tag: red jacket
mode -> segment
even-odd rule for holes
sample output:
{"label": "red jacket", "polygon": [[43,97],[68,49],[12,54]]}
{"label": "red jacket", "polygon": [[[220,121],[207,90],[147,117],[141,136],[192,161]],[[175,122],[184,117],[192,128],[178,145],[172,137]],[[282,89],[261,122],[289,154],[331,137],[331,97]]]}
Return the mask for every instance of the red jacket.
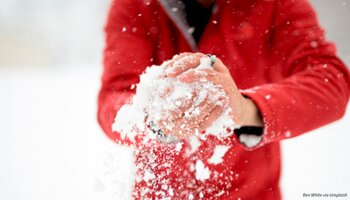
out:
{"label": "red jacket", "polygon": [[[314,11],[306,0],[218,0],[210,20],[197,47],[186,30],[186,25],[176,13],[181,11],[163,0],[115,0],[112,5],[106,28],[106,48],[104,54],[104,70],[99,98],[98,120],[107,135],[114,141],[130,144],[135,147],[137,172],[133,197],[137,199],[168,197],[172,199],[255,199],[280,199],[279,183],[280,171],[280,140],[297,136],[338,119],[343,116],[349,96],[350,86],[349,71],[336,56],[334,45],[325,40],[323,31],[318,24]],[[188,156],[189,142],[182,141],[183,147],[179,153],[175,153],[175,147],[155,142],[152,148],[121,140],[119,134],[112,132],[111,126],[119,108],[130,99],[134,92],[129,86],[139,81],[139,76],[147,66],[160,63],[181,52],[194,52],[197,51],[217,55],[230,70],[231,74],[242,93],[252,99],[260,110],[264,123],[264,130],[262,142],[252,149],[248,149],[239,143],[235,135],[228,139],[231,147],[225,155],[223,163],[214,165],[207,162],[217,141],[210,139],[199,147],[198,151]],[[211,170],[209,179],[202,181],[195,179],[194,163],[199,159]],[[138,180],[144,177],[146,172],[148,178]]]}

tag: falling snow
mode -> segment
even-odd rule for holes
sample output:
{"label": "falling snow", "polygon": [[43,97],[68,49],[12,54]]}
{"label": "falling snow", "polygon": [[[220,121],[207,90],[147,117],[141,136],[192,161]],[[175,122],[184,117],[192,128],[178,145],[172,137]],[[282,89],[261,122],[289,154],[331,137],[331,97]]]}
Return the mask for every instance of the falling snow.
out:
{"label": "falling snow", "polygon": [[217,145],[214,150],[214,152],[212,156],[208,159],[208,163],[213,164],[218,164],[222,162],[223,160],[224,155],[225,155],[229,148],[228,146],[222,145]]}
{"label": "falling snow", "polygon": [[[136,171],[133,197],[137,199],[142,198],[150,198],[154,195],[159,199],[172,199],[176,197],[183,199],[202,199],[214,192],[214,196],[222,195],[226,192],[216,185],[207,185],[212,176],[219,183],[231,188],[230,183],[234,178],[234,173],[230,169],[220,170],[220,174],[216,169],[210,167],[222,165],[226,154],[233,145],[232,139],[228,139],[234,132],[230,129],[238,127],[230,116],[231,109],[220,99],[228,98],[221,88],[206,80],[202,80],[195,83],[184,83],[168,76],[172,69],[167,67],[168,61],[159,66],[153,66],[146,69],[145,73],[141,75],[139,84],[131,86],[132,90],[136,88],[136,93],[130,102],[121,107],[116,116],[112,129],[120,134],[121,138],[138,144],[135,148],[135,155]],[[196,107],[205,100],[223,106],[224,110],[213,124],[203,132],[199,132],[196,128],[185,140],[172,135],[166,135],[154,130],[159,130],[159,124],[165,119],[171,117],[171,113],[177,112],[180,107],[191,101],[192,107],[183,114],[184,123],[177,126],[170,120],[162,124],[162,130],[166,129],[170,133],[187,129],[186,119],[190,121],[190,117],[199,115],[201,111]],[[210,58],[202,58],[199,66],[191,71],[199,74],[204,73],[203,69],[211,69]],[[209,139],[213,145],[212,151],[207,148],[205,152],[202,151]],[[180,178],[175,188],[173,184],[174,176]],[[186,165],[183,166],[177,162],[186,159]],[[174,62],[174,67],[181,64],[181,60]],[[204,159],[203,154],[209,154]],[[193,95],[196,90],[197,97]]]}
{"label": "falling snow", "polygon": [[208,167],[207,168],[201,160],[197,160],[196,165],[195,167],[196,171],[195,175],[197,180],[202,181],[206,181],[204,180],[209,179],[210,175],[210,171]]}

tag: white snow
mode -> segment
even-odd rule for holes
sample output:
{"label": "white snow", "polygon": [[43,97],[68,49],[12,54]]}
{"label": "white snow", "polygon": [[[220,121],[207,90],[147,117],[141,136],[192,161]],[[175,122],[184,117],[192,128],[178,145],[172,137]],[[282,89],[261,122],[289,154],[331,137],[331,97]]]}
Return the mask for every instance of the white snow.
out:
{"label": "white snow", "polygon": [[214,150],[214,152],[212,156],[208,159],[208,163],[213,164],[218,164],[222,162],[223,160],[224,155],[225,155],[229,148],[228,146],[222,145],[217,145]]}
{"label": "white snow", "polygon": [[[206,133],[218,136],[220,138],[224,138],[229,136],[232,134],[231,132],[223,131],[223,127],[229,127],[233,129],[239,127],[239,125],[233,123],[231,116],[228,114],[231,112],[231,108],[227,108],[227,109],[223,111],[216,121],[208,128],[206,129]],[[206,136],[204,135],[199,136],[202,138]]]}
{"label": "white snow", "polygon": [[244,144],[246,146],[250,148],[255,146],[262,140],[262,136],[258,136],[249,134],[241,134],[239,137],[240,142]]}
{"label": "white snow", "polygon": [[180,152],[182,148],[182,143],[180,142],[176,144],[175,150],[178,152]]}
{"label": "white snow", "polygon": [[210,178],[210,171],[208,167],[205,167],[204,163],[200,160],[197,160],[195,167],[196,170],[195,175],[196,179],[203,182],[207,179]]}
{"label": "white snow", "polygon": [[195,31],[195,27],[191,27],[186,31],[190,34],[191,34]]}
{"label": "white snow", "polygon": [[178,8],[176,7],[172,7],[171,10],[173,12],[177,12],[178,10]]}
{"label": "white snow", "polygon": [[286,137],[291,137],[291,131],[286,131],[285,134]]}
{"label": "white snow", "polygon": [[168,192],[170,196],[173,196],[174,195],[173,190],[172,188],[169,188]]}
{"label": "white snow", "polygon": [[195,135],[191,136],[189,139],[189,143],[191,148],[186,153],[188,156],[192,154],[197,151],[201,144],[201,143],[197,136]]}
{"label": "white snow", "polygon": [[[133,151],[129,148],[117,145],[109,140],[98,126],[95,118],[96,112],[96,95],[98,91],[100,70],[97,66],[88,68],[67,68],[63,71],[28,71],[11,68],[7,70],[2,69],[0,75],[0,89],[7,95],[0,99],[2,130],[0,144],[0,162],[8,164],[0,166],[0,184],[3,189],[0,195],[0,199],[29,200],[64,199],[69,200],[77,199],[92,200],[98,199],[105,200],[130,200],[134,181],[135,168],[133,160]],[[350,164],[350,159],[347,154],[350,150],[348,143],[350,139],[349,132],[350,110],[349,106],[345,117],[339,121],[327,126],[295,138],[284,140],[283,145],[283,166],[281,183],[285,200],[291,200],[298,199],[298,195],[306,190],[321,191],[347,191],[350,184],[350,177],[348,171]],[[168,188],[169,194],[175,195],[173,190]],[[57,124],[58,120],[61,125],[56,130]],[[52,106],[52,102],[56,102],[58,106]],[[336,169],[330,174],[329,169]],[[57,187],[62,191],[57,194]],[[305,163],[309,166],[302,165],[298,163]],[[302,177],[312,177],[307,180]],[[320,162],[311,162],[316,159]],[[194,161],[193,170],[196,170]]]}
{"label": "white snow", "polygon": [[318,45],[317,41],[312,41],[311,40],[310,45],[312,48],[317,48],[318,46]]}
{"label": "white snow", "polygon": [[202,199],[204,196],[203,192],[200,192],[199,195],[200,198]]}
{"label": "white snow", "polygon": [[[132,141],[134,142],[134,139],[136,135],[136,132],[132,130],[134,129],[128,124],[137,123],[137,126],[141,131],[145,129],[142,122],[144,118],[142,113],[139,112],[141,111],[137,109],[129,104],[125,104],[119,111],[119,113],[123,113],[123,115],[117,115],[116,117],[116,121],[117,119],[119,125],[119,129],[118,129],[120,133],[122,138],[126,138],[126,134],[128,133],[128,138]],[[116,124],[113,124],[112,128],[113,130],[117,130]]]}
{"label": "white snow", "polygon": [[[164,136],[163,132],[172,132],[177,131],[175,135],[186,137],[190,131],[199,134],[197,130],[192,130],[189,125],[193,118],[200,115],[201,111],[198,106],[204,101],[224,107],[224,110],[218,118],[206,131],[205,134],[200,134],[200,139],[204,139],[209,134],[213,135],[221,139],[233,134],[232,131],[228,133],[227,128],[233,129],[237,126],[230,116],[231,109],[222,102],[228,98],[220,86],[214,84],[207,80],[191,83],[185,83],[181,82],[176,78],[171,78],[166,75],[183,62],[192,58],[187,56],[182,58],[175,62],[173,67],[167,67],[168,61],[159,66],[154,66],[148,67],[140,77],[140,82],[136,88],[136,92],[130,104],[124,105],[117,113],[114,124],[112,126],[113,131],[120,133],[122,138],[127,138],[133,141],[138,134],[145,134],[145,140],[157,138],[164,142],[173,142],[178,140],[173,136]],[[211,68],[211,61],[209,57],[201,58],[199,66],[196,68],[188,70],[198,73],[207,73],[199,70]],[[176,113],[182,114],[180,110],[184,104],[192,105],[184,112],[184,116],[173,115]],[[184,123],[178,128],[175,122],[177,117],[181,117]]]}
{"label": "white snow", "polygon": [[151,172],[146,170],[144,175],[143,178],[144,181],[147,182],[155,178],[155,177],[154,173]]}
{"label": "white snow", "polygon": [[[3,0],[1,5],[3,21],[10,21],[14,18],[26,18],[1,30],[3,37],[11,27],[30,27],[21,34],[12,34],[11,37],[17,38],[22,36],[37,45],[37,39],[30,33],[39,31],[39,42],[53,44],[48,51],[50,65],[28,66],[7,66],[5,61],[0,68],[0,91],[2,91],[0,119],[0,163],[7,163],[0,166],[1,188],[0,199],[31,200],[63,199],[68,200],[82,199],[87,200],[131,200],[133,166],[132,151],[111,142],[103,134],[96,121],[96,96],[100,82],[101,66],[102,32],[100,28],[105,19],[105,14],[111,1],[91,1],[77,5],[77,1],[59,1],[66,9],[57,9],[57,4],[42,0],[34,0],[29,9],[18,12],[18,5],[24,1]],[[350,105],[345,118],[335,123],[299,137],[283,141],[282,193],[285,200],[299,199],[301,194],[306,191],[349,191],[350,177],[348,171],[350,164],[348,140],[350,140]],[[328,38],[336,42],[341,56],[349,66],[350,61],[349,46],[350,42],[347,38],[349,34],[349,4],[345,1],[325,1],[311,0],[317,6],[322,24],[326,29]],[[105,176],[111,181],[101,186],[100,181],[95,181],[108,167],[113,168],[113,173]],[[72,18],[85,16],[87,20],[81,21],[81,27],[62,19]],[[104,149],[108,146],[108,154],[114,157],[114,161],[106,165],[102,162],[107,155]],[[48,11],[52,13],[44,21],[39,16]],[[80,30],[82,26],[88,30],[83,38]],[[110,194],[108,198],[102,198],[101,193]],[[36,26],[20,26],[27,22]],[[24,64],[29,62],[25,59],[20,59]],[[13,58],[18,60],[18,51]],[[65,34],[59,33],[62,29],[66,30]],[[94,64],[87,67],[85,63]],[[144,4],[151,5],[148,0]],[[33,15],[34,10],[37,14]]]}

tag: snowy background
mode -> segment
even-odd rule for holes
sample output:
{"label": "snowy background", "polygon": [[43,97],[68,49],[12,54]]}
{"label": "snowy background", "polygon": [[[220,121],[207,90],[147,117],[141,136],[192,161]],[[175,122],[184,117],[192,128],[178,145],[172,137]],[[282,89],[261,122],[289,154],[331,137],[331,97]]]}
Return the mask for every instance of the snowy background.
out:
{"label": "snowy background", "polygon": [[[115,145],[104,136],[96,121],[96,102],[101,72],[101,53],[103,46],[103,36],[102,29],[109,4],[108,0],[2,0],[0,8],[0,200],[65,200],[128,199],[133,176],[132,155],[129,149]],[[336,192],[347,192],[350,196],[350,155],[350,106],[348,112],[342,120],[310,133],[283,142],[283,165],[282,184],[284,199],[289,200],[302,199],[302,194],[316,192],[323,193]],[[322,25],[326,28],[328,38],[336,42],[341,56],[350,66],[350,0],[311,0],[318,12]]]}

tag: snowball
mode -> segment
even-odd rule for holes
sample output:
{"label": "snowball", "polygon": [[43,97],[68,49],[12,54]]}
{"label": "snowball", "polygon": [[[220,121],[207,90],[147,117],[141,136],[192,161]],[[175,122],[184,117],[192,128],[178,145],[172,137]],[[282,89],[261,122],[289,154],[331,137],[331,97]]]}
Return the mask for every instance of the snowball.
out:
{"label": "snowball", "polygon": [[[121,138],[135,141],[135,137],[140,134],[144,134],[144,142],[157,138],[162,141],[167,143],[179,140],[173,136],[164,135],[162,130],[166,129],[166,133],[176,131],[180,135],[187,131],[191,130],[186,123],[179,125],[174,123],[174,117],[183,117],[183,120],[190,123],[193,118],[201,114],[201,110],[198,107],[202,102],[207,101],[217,105],[224,106],[224,110],[215,122],[206,130],[204,134],[200,134],[197,129],[193,134],[198,136],[201,140],[205,139],[208,134],[213,135],[221,140],[228,136],[233,134],[233,131],[226,131],[235,129],[237,126],[230,115],[231,108],[223,104],[223,99],[229,99],[221,87],[207,80],[191,83],[185,83],[181,82],[176,78],[172,78],[165,75],[174,68],[165,67],[169,62],[168,60],[161,65],[148,67],[140,77],[140,82],[136,87],[136,93],[133,97],[131,103],[121,107],[117,114],[114,122],[112,126],[113,131],[121,133]],[[196,73],[206,73],[198,70],[211,68],[211,59],[208,57],[201,59],[199,66],[193,69]],[[179,116],[173,114],[180,113],[180,108],[185,103],[192,105],[184,114],[184,116]],[[174,63],[174,67],[179,64],[184,63],[181,59]],[[197,146],[192,149],[197,149]]]}

